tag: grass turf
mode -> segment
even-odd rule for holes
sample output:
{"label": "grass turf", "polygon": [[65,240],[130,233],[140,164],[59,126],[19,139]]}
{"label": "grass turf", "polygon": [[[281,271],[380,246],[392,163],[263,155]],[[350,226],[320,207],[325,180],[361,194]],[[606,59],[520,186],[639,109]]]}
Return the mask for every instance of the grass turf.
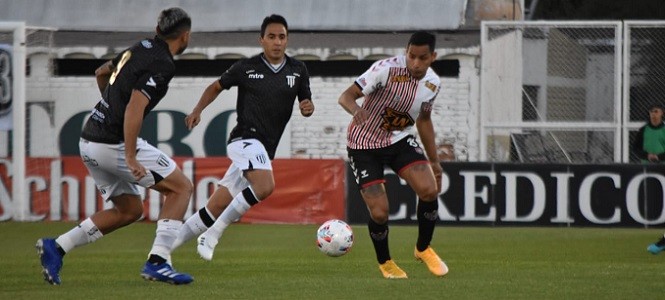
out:
{"label": "grass turf", "polygon": [[202,261],[196,253],[194,240],[172,253],[175,269],[194,275],[195,282],[184,287],[145,281],[138,275],[153,241],[155,225],[151,223],[137,223],[109,235],[92,244],[74,250],[66,256],[61,274],[62,286],[50,286],[43,281],[34,245],[38,237],[55,236],[70,229],[76,223],[56,222],[26,223],[0,222],[0,240],[3,246],[0,252],[0,299],[176,299],[315,299],[621,299],[656,299],[662,296],[665,274],[665,253],[655,256],[646,252],[646,246],[662,235],[663,229],[566,228],[437,227],[432,245],[448,264],[451,272],[443,278],[433,277],[422,264],[414,260],[412,253],[417,233],[416,226],[391,226],[390,242],[392,258],[410,275],[407,280],[387,280],[382,278],[376,262],[372,246],[365,225],[355,225],[355,243],[352,251],[343,257],[331,258],[320,253],[315,246],[315,225],[232,225],[221,240],[212,262]]}

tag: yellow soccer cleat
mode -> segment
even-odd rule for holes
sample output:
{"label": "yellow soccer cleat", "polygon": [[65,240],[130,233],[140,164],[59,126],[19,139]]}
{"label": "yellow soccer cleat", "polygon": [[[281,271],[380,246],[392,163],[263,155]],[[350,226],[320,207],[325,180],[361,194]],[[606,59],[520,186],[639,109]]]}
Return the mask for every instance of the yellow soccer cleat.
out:
{"label": "yellow soccer cleat", "polygon": [[380,269],[384,277],[384,278],[391,279],[403,279],[408,278],[406,273],[400,268],[399,268],[393,260],[388,260],[384,263],[379,265],[379,269]]}
{"label": "yellow soccer cleat", "polygon": [[443,276],[447,274],[449,270],[446,264],[445,264],[431,247],[429,247],[420,253],[417,249],[414,249],[414,255],[416,259],[426,264],[430,272],[437,276]]}

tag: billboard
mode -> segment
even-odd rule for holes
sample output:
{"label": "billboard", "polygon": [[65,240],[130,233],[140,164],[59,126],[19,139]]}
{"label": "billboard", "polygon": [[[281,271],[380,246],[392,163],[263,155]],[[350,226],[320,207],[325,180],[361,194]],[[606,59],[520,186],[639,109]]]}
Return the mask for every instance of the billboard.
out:
{"label": "billboard", "polygon": [[[540,226],[578,226],[665,227],[665,178],[660,165],[631,165],[623,164],[599,165],[529,164],[487,163],[442,163],[444,171],[442,190],[439,199],[439,223],[445,225]],[[392,172],[387,172],[387,189],[390,205],[390,223],[417,223],[416,211],[417,197],[405,182]],[[347,192],[347,217],[350,223],[366,223],[369,216],[356,186],[352,181]],[[350,170],[347,166],[347,178],[354,178]]]}

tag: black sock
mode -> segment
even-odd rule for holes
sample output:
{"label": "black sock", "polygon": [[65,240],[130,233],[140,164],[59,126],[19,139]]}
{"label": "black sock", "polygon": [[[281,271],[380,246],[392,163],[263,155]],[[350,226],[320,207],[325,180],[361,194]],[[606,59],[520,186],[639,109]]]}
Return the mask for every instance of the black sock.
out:
{"label": "black sock", "polygon": [[152,253],[149,257],[148,262],[152,264],[157,265],[162,264],[166,262],[166,259],[165,259],[160,256],[153,254]]}
{"label": "black sock", "polygon": [[664,237],[660,237],[662,238],[655,244],[659,247],[664,247],[665,245],[665,236]]}
{"label": "black sock", "polygon": [[418,237],[416,247],[418,251],[424,251],[429,246],[431,241],[438,216],[438,199],[430,202],[423,201],[422,199],[419,199],[417,208],[418,230]]}
{"label": "black sock", "polygon": [[382,264],[391,259],[389,251],[388,242],[388,236],[389,230],[387,224],[388,223],[380,225],[375,222],[370,218],[368,223],[369,233],[374,246],[374,247],[379,264]]}

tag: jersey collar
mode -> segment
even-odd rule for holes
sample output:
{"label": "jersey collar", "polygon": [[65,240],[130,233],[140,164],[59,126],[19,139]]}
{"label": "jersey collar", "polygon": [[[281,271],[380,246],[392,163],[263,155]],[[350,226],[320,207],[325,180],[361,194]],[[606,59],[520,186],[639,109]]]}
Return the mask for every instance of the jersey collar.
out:
{"label": "jersey collar", "polygon": [[273,73],[278,73],[285,65],[287,60],[287,56],[285,54],[285,56],[281,63],[277,67],[273,67],[273,65],[265,58],[264,54],[261,54],[260,56],[262,60],[267,67],[273,71]]}

